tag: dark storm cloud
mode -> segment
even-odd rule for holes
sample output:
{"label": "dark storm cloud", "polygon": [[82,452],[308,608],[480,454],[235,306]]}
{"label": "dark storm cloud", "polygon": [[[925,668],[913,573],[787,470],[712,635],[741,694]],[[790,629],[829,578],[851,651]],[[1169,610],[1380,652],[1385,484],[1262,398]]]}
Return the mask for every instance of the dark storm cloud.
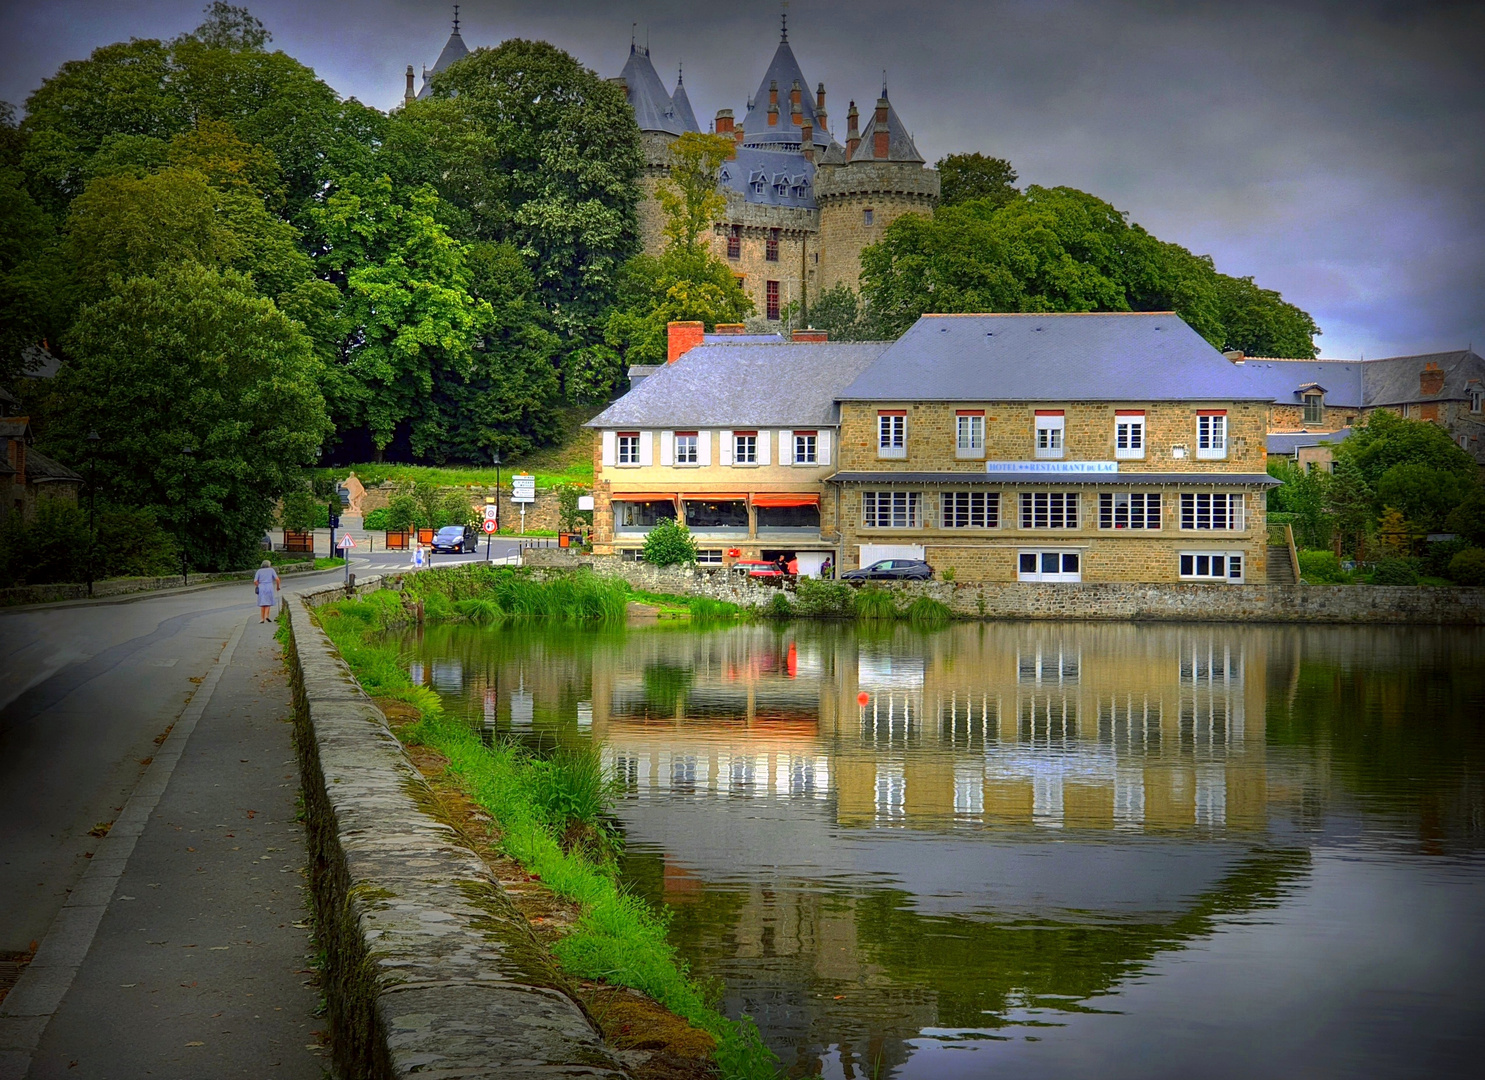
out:
{"label": "dark storm cloud", "polygon": [[[789,9],[790,38],[808,79],[827,83],[832,127],[842,127],[849,98],[868,110],[886,70],[893,100],[928,160],[963,149],[1010,157],[1027,183],[1073,185],[1109,200],[1157,235],[1213,256],[1222,271],[1252,276],[1315,314],[1325,355],[1383,355],[1485,344],[1485,20],[1482,5],[1348,2],[1298,4],[1039,2],[869,1],[846,5],[794,0]],[[551,39],[606,76],[618,72],[628,51],[632,22],[668,85],[684,60],[688,93],[704,125],[720,106],[742,111],[778,41],[778,4],[668,0],[656,3],[467,1],[461,7],[465,39],[472,48],[515,36]],[[385,109],[398,103],[406,64],[432,64],[448,33],[449,5],[399,0],[325,3],[260,0],[250,5],[275,34],[275,44],[312,66],[338,90]],[[168,36],[195,25],[203,3],[72,2],[8,6],[0,94],[18,103],[63,61],[127,36]]]}

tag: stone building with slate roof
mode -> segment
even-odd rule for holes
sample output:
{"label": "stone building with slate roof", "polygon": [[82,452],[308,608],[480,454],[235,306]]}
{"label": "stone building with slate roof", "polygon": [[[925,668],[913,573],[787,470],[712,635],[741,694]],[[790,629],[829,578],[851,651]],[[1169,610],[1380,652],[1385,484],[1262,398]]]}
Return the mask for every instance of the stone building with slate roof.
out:
{"label": "stone building with slate roof", "polygon": [[[711,242],[715,254],[730,266],[754,301],[757,315],[774,322],[788,304],[804,302],[841,282],[858,287],[861,249],[880,240],[886,227],[903,213],[931,213],[941,189],[937,171],[927,167],[906,125],[889,100],[886,84],[865,119],[853,100],[848,104],[841,138],[827,111],[825,83],[810,84],[790,45],[785,21],[774,53],[754,93],[742,110],[720,109],[707,127],[734,140],[735,154],[720,170],[719,183],[728,205],[712,229]],[[674,90],[668,93],[647,48],[632,41],[629,56],[615,80],[624,87],[640,129],[644,157],[638,218],[644,250],[657,255],[662,247],[664,218],[655,188],[670,174],[670,145],[684,133],[704,130],[691,105],[679,66]],[[407,68],[407,99],[427,97],[429,78],[469,52],[458,30],[457,10],[453,32],[433,67],[424,69],[422,89],[414,93],[413,67]]]}

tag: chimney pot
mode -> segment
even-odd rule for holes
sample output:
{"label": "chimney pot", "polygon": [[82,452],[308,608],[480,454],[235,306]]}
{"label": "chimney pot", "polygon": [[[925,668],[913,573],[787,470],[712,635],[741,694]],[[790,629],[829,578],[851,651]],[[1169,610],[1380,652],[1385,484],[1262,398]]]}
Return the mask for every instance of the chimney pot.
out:
{"label": "chimney pot", "polygon": [[803,117],[800,122],[801,138],[801,149],[804,157],[810,161],[814,160],[815,152],[813,126],[812,121],[807,117]]}
{"label": "chimney pot", "polygon": [[731,134],[734,129],[734,116],[732,110],[724,108],[717,111],[715,119],[715,129],[717,134]]}
{"label": "chimney pot", "polygon": [[859,113],[854,101],[850,101],[847,116],[847,157],[848,161],[853,158],[860,142],[859,131]]}
{"label": "chimney pot", "polygon": [[667,363],[673,363],[693,348],[704,342],[704,323],[697,321],[672,321],[667,324],[668,347],[667,354]]}
{"label": "chimney pot", "polygon": [[1427,396],[1432,396],[1441,393],[1444,387],[1445,374],[1435,361],[1429,361],[1420,373],[1420,394]]}
{"label": "chimney pot", "polygon": [[734,336],[746,334],[746,325],[743,323],[728,323],[726,324],[716,324],[713,331],[714,335],[725,336]]}

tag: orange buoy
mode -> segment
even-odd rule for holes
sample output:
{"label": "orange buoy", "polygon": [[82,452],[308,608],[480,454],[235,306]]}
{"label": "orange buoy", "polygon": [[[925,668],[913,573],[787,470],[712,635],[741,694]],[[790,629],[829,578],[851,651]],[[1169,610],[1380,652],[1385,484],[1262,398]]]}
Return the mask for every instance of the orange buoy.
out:
{"label": "orange buoy", "polygon": [[857,699],[858,705],[864,707],[870,702],[870,695],[864,691],[858,692]]}

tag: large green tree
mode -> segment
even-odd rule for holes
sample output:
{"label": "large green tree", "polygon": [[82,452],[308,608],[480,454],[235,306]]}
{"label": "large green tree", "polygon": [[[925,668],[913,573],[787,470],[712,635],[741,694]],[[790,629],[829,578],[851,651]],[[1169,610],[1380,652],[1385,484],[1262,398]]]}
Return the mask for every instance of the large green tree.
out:
{"label": "large green tree", "polygon": [[678,243],[667,248],[659,257],[639,255],[626,266],[618,301],[605,329],[605,341],[629,364],[653,364],[663,362],[667,355],[667,326],[670,321],[700,321],[710,330],[718,323],[740,323],[753,309],[753,304],[729,268],[701,245],[689,249]]}
{"label": "large green tree", "polygon": [[940,177],[940,206],[954,205],[972,200],[987,199],[997,206],[1003,205],[1020,193],[1015,184],[1018,177],[1016,171],[1008,160],[983,155],[977,152],[946,155],[935,165]]}
{"label": "large green tree", "polygon": [[1314,356],[1314,344],[1302,333],[1304,326],[1318,334],[1308,316],[1272,293],[1217,273],[1210,260],[1153,237],[1110,204],[1077,189],[1032,187],[1002,203],[990,196],[942,206],[931,217],[907,214],[891,223],[881,242],[865,249],[862,256],[862,295],[881,330],[895,337],[926,312],[1061,312],[1174,310],[1216,347],[1254,352],[1272,350],[1293,356]]}
{"label": "large green tree", "polygon": [[[301,467],[312,463],[329,427],[309,343],[298,325],[257,293],[247,275],[187,263],[165,266],[157,276],[132,278],[81,312],[65,343],[71,360],[59,376],[62,406],[49,429],[47,448],[70,462],[95,452],[99,483],[119,505],[154,506],[162,523],[185,539],[193,565],[207,569],[247,565],[257,551],[277,497],[299,485]],[[94,452],[85,441],[90,429],[102,436]]]}

